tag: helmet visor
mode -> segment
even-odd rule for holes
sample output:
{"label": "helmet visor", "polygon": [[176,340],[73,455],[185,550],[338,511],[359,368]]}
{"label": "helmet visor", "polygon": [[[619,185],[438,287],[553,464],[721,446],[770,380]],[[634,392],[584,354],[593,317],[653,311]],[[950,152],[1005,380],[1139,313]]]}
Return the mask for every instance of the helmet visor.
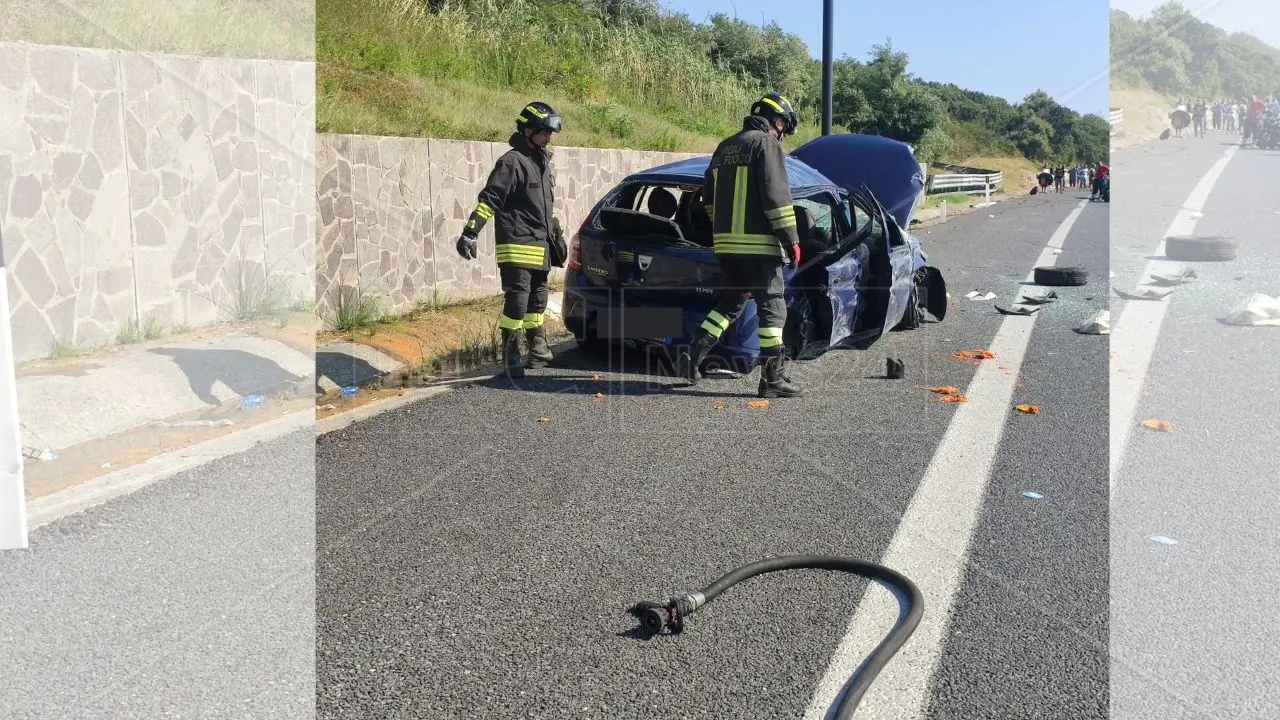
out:
{"label": "helmet visor", "polygon": [[552,114],[540,122],[540,127],[557,133],[562,131],[562,121],[559,115]]}

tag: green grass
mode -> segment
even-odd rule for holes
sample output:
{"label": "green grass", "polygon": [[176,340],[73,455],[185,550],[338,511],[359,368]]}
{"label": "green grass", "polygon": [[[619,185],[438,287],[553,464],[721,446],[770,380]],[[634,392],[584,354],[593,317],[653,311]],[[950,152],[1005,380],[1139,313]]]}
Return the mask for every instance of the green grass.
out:
{"label": "green grass", "polygon": [[[975,202],[975,196],[959,193],[953,193],[949,194],[930,196],[925,198],[920,207],[924,209],[937,207],[944,201],[951,205],[959,205],[968,206],[971,202]],[[982,196],[976,196],[980,199]]]}
{"label": "green grass", "polygon": [[166,0],[160,3],[149,0],[55,0],[4,0],[0,5],[0,40],[44,44],[159,52],[205,56],[308,60],[314,59],[314,17],[312,0]]}
{"label": "green grass", "polygon": [[[434,14],[419,11],[420,5],[402,0],[373,0],[357,5],[338,0],[317,0],[317,127],[320,132],[445,138],[505,142],[514,131],[514,119],[526,102],[536,99],[551,103],[565,120],[565,130],[554,138],[554,145],[680,152],[710,152],[722,138],[736,131],[759,90],[752,82],[716,69],[695,53],[642,29],[583,31],[576,21],[556,24],[539,13],[570,12],[522,0],[506,2],[502,13],[482,15],[457,7]],[[821,133],[817,119],[811,119],[786,143],[790,149]]]}

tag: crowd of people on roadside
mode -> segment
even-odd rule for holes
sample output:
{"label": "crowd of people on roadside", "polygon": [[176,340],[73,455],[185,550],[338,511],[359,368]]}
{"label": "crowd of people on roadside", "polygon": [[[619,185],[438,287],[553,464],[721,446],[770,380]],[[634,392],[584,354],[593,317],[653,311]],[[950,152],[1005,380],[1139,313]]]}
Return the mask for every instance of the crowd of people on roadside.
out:
{"label": "crowd of people on roadside", "polygon": [[1266,112],[1280,112],[1280,96],[1275,95],[1265,100],[1256,95],[1245,98],[1225,98],[1213,103],[1203,100],[1192,102],[1180,100],[1169,115],[1172,133],[1176,137],[1181,137],[1184,129],[1190,127],[1195,137],[1204,137],[1208,129],[1232,135],[1241,135],[1244,142],[1248,142],[1260,117]]}
{"label": "crowd of people on roadside", "polygon": [[1095,163],[1078,163],[1071,167],[1060,165],[1051,168],[1047,163],[1038,174],[1037,178],[1041,187],[1047,192],[1050,181],[1058,194],[1069,188],[1089,189],[1096,194],[1096,186],[1094,181],[1099,175],[1100,171],[1105,174],[1105,167]]}

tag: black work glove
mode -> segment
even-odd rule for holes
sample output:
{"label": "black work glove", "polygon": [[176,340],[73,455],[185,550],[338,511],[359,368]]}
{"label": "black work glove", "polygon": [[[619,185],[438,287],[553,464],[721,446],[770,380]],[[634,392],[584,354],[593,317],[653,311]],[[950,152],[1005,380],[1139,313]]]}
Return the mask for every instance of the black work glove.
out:
{"label": "black work glove", "polygon": [[464,260],[471,260],[477,258],[477,244],[476,239],[464,235],[460,236],[457,242],[456,247],[459,254]]}

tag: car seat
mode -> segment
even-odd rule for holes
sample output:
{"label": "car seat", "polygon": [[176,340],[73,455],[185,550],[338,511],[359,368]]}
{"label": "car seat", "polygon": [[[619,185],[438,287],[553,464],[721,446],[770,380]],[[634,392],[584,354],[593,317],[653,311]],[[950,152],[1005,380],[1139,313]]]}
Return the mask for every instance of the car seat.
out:
{"label": "car seat", "polygon": [[678,208],[678,202],[675,196],[668,189],[661,187],[656,187],[650,193],[647,202],[647,208],[649,213],[667,219],[673,219]]}

